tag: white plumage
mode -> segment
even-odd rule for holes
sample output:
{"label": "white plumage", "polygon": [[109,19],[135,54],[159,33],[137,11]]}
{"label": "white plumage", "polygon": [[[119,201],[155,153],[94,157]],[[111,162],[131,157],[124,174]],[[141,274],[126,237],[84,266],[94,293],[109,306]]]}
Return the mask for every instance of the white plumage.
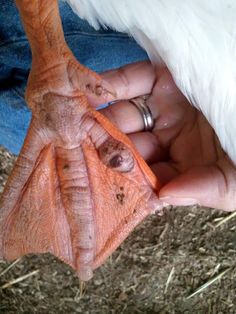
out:
{"label": "white plumage", "polygon": [[185,94],[192,104],[202,111],[216,132],[224,149],[236,165],[236,1],[232,0],[66,0],[80,17],[85,19],[97,29],[101,26],[108,26],[118,31],[125,32],[133,36],[147,52],[153,62],[163,61],[167,66],[172,74],[178,87]]}

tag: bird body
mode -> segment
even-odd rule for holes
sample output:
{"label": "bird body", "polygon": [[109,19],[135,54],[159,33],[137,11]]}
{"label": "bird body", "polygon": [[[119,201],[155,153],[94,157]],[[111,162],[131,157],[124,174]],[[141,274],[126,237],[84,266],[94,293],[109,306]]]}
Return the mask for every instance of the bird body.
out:
{"label": "bird body", "polygon": [[169,69],[178,87],[196,108],[202,111],[214,129],[224,149],[236,164],[236,124],[234,120],[236,116],[236,21],[236,3],[231,0],[154,0],[99,0],[66,0],[69,4],[80,17],[87,20],[96,30],[100,27],[110,27],[118,31],[125,32],[134,37],[137,41],[147,52],[151,60],[155,63],[163,62]]}

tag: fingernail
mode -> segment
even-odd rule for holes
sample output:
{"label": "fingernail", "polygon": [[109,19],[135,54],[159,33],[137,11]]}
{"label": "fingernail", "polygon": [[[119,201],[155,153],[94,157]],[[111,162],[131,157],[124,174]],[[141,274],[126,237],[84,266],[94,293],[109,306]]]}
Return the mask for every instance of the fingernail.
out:
{"label": "fingernail", "polygon": [[169,197],[161,197],[160,200],[161,201],[165,204],[179,206],[187,206],[199,204],[199,201],[195,199],[191,198],[175,197],[171,197],[167,196]]}

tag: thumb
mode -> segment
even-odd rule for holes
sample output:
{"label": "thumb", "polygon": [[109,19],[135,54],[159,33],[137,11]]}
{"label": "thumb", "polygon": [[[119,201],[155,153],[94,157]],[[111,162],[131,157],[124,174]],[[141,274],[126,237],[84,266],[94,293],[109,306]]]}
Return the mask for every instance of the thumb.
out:
{"label": "thumb", "polygon": [[[232,211],[236,209],[235,198],[236,200],[236,191],[235,182],[233,183],[230,178],[227,178],[227,174],[217,166],[207,166],[205,167],[197,167],[177,176],[170,181],[160,190],[159,195],[161,201],[167,204],[179,206],[187,206],[197,204],[202,206],[225,210],[226,211]],[[157,177],[158,175],[158,169],[156,169]]]}

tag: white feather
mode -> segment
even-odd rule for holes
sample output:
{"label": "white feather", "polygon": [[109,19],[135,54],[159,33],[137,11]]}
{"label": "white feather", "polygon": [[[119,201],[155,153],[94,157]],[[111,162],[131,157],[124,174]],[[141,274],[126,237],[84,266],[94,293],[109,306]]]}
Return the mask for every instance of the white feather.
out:
{"label": "white feather", "polygon": [[236,0],[230,0],[118,0],[66,0],[80,17],[86,19],[96,30],[101,26],[108,26],[118,31],[125,32],[133,36],[147,52],[152,60],[156,62],[162,59],[171,72],[178,87],[194,106],[201,110],[215,130],[224,149],[236,165]]}

